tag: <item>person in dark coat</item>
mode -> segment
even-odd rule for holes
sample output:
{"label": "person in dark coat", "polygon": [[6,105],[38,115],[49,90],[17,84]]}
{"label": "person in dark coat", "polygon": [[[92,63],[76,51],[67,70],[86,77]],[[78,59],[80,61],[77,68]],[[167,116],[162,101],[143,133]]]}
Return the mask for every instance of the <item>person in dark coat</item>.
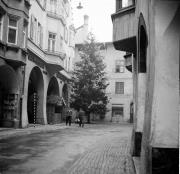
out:
{"label": "person in dark coat", "polygon": [[66,116],[66,127],[69,123],[69,126],[71,126],[72,115],[72,111],[69,109],[67,109]]}
{"label": "person in dark coat", "polygon": [[79,122],[79,127],[84,127],[84,119],[83,121],[84,116],[84,112],[80,107],[79,116],[78,114]]}

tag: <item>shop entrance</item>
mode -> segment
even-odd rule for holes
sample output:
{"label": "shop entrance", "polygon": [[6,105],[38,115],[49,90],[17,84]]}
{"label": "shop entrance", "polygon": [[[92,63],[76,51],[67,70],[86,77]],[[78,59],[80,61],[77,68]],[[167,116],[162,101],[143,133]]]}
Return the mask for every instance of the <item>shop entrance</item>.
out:
{"label": "shop entrance", "polygon": [[13,127],[14,122],[14,118],[15,119],[19,120],[18,109],[19,88],[19,80],[17,77],[16,73],[12,67],[6,64],[1,66],[0,67],[0,126],[3,127]]}
{"label": "shop entrance", "polygon": [[43,115],[43,100],[44,86],[43,77],[41,71],[38,67],[34,67],[31,72],[30,74],[28,86],[28,100],[27,102],[28,120],[30,124],[41,124],[44,122]]}

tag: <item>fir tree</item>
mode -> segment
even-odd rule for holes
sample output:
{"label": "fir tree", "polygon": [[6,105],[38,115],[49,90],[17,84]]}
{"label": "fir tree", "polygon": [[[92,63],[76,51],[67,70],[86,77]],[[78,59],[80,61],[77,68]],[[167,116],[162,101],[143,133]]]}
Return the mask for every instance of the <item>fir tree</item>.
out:
{"label": "fir tree", "polygon": [[95,41],[94,35],[90,32],[87,42],[81,45],[79,53],[81,60],[75,64],[75,69],[73,73],[73,92],[71,98],[71,106],[78,110],[81,108],[83,109],[88,117],[88,122],[90,122],[90,113],[96,113],[101,115],[105,115],[106,111],[106,107],[108,100],[107,96],[106,95],[105,90],[108,85],[106,81],[105,72],[105,65],[103,62],[103,57],[100,55],[99,50],[99,46]]}

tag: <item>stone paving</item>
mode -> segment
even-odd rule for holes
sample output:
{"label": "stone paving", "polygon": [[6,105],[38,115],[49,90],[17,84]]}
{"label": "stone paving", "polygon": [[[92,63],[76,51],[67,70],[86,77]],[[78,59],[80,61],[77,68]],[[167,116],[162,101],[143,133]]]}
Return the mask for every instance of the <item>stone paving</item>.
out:
{"label": "stone paving", "polygon": [[132,158],[130,155],[130,141],[129,137],[119,137],[115,136],[117,137],[108,138],[108,141],[105,140],[100,143],[99,142],[97,146],[95,146],[83,155],[82,156],[79,160],[74,163],[67,173],[70,174],[135,174],[133,162],[132,163]]}
{"label": "stone paving", "polygon": [[[8,170],[3,172],[3,174],[11,174],[9,173],[18,174],[23,174],[27,173],[31,174],[135,174],[133,161],[129,151],[130,151],[130,143],[132,127],[131,125],[108,124],[96,125],[87,125],[86,124],[84,128],[80,128],[76,125],[72,125],[71,127],[67,127],[62,124],[61,125],[45,126],[38,126],[34,128],[30,127],[31,128],[23,129],[9,130],[0,131],[0,138],[1,142],[4,142],[3,138],[8,137],[14,137],[19,136],[18,141],[12,141],[10,145],[11,148],[10,153],[14,159],[15,158],[20,155],[22,158],[23,163],[12,164]],[[26,148],[32,147],[32,152],[36,151],[37,156],[33,156],[31,159],[31,150],[24,153],[29,157],[27,158],[22,157]],[[19,143],[21,143],[21,151],[13,151],[17,149],[13,147],[19,148]],[[6,157],[6,162],[10,161],[9,156]],[[27,135],[33,135],[24,137],[19,135]],[[33,142],[33,146],[30,145],[29,142]],[[3,160],[6,155],[2,157],[2,161]],[[39,134],[32,134],[39,132]],[[47,149],[44,152],[43,149]],[[2,151],[5,153],[7,151]]]}

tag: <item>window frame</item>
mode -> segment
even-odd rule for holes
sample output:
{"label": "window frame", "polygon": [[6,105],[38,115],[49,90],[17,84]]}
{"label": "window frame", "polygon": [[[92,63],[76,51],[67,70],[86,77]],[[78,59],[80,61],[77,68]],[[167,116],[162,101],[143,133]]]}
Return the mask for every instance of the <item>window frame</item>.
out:
{"label": "window frame", "polygon": [[[8,16],[8,26],[7,39],[7,43],[10,44],[17,45],[18,31],[18,19],[14,16]],[[9,42],[9,29],[13,29],[17,32],[16,33],[15,43],[13,43]],[[9,25],[10,18],[11,18],[15,20],[16,20],[17,24],[16,23],[16,27],[12,26]]]}
{"label": "window frame", "polygon": [[[115,73],[124,73],[125,71],[125,61],[123,60],[116,60],[115,63]],[[117,67],[118,67],[118,68],[117,69]]]}
{"label": "window frame", "polygon": [[[49,31],[48,34],[48,51],[53,52],[57,51],[56,50],[56,38],[57,34]],[[49,43],[51,42],[49,41],[54,41],[54,51],[52,46],[52,50],[49,48],[51,48]],[[50,36],[49,38],[50,34],[54,35],[55,37],[55,39],[51,38],[50,40]]]}
{"label": "window frame", "polygon": [[0,13],[0,15],[2,15],[1,19],[0,20],[0,25],[1,23],[0,28],[0,32],[1,30],[0,36],[0,40],[3,40],[2,35],[3,37],[3,29],[4,19],[4,15]]}
{"label": "window frame", "polygon": [[27,27],[24,23],[23,28],[23,48],[26,48],[26,41],[27,31]]}
{"label": "window frame", "polygon": [[50,4],[49,2],[50,6],[50,11],[51,13],[55,13],[56,15],[57,11],[57,2],[58,4],[57,0],[50,0]]}
{"label": "window frame", "polygon": [[[125,83],[124,82],[115,82],[115,94],[121,94],[122,95],[124,94],[124,86],[125,86]],[[121,88],[121,84],[123,84],[123,88]],[[119,83],[119,86],[118,86]],[[119,88],[118,88],[119,87]]]}

